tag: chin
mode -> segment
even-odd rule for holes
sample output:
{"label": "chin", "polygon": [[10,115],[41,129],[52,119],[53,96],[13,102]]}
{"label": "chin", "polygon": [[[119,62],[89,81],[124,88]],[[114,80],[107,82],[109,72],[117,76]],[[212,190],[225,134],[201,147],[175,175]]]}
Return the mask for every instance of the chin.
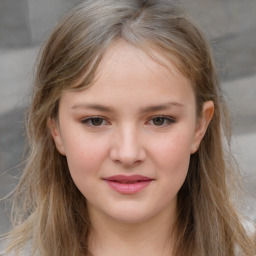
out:
{"label": "chin", "polygon": [[117,221],[118,222],[127,223],[131,224],[134,223],[134,224],[146,221],[153,217],[154,215],[154,213],[148,212],[144,212],[146,211],[142,209],[138,209],[121,207],[120,209],[116,209],[111,213],[109,213],[109,215],[112,219]]}

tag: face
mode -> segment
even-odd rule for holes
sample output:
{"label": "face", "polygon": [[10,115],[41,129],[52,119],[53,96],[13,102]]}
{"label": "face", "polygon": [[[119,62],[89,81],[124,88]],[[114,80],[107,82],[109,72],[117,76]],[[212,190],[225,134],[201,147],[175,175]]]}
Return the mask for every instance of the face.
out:
{"label": "face", "polygon": [[167,68],[154,61],[142,51],[123,42],[119,42],[108,49],[98,69],[97,78],[91,87],[79,92],[64,91],[60,99],[58,124],[50,121],[51,132],[60,153],[66,156],[71,175],[77,187],[87,200],[89,212],[92,216],[104,216],[115,220],[133,223],[147,220],[165,213],[170,214],[175,213],[177,194],[183,183],[187,174],[191,154],[196,151],[204,134],[213,112],[212,102],[206,102],[199,122],[196,116],[196,108],[195,97],[190,82],[170,62]]}

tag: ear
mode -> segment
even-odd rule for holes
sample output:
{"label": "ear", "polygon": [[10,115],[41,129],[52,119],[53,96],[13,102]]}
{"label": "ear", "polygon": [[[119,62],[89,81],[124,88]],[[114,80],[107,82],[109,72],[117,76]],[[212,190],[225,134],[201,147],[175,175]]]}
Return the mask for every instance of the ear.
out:
{"label": "ear", "polygon": [[65,155],[65,152],[63,143],[62,139],[58,125],[55,120],[48,118],[47,122],[48,128],[49,128],[53,139],[55,143],[56,147],[60,154]]}
{"label": "ear", "polygon": [[213,116],[214,112],[214,105],[213,101],[206,101],[203,105],[201,114],[197,122],[192,145],[191,150],[191,154],[195,153],[198,149],[201,142],[206,132],[208,126]]}

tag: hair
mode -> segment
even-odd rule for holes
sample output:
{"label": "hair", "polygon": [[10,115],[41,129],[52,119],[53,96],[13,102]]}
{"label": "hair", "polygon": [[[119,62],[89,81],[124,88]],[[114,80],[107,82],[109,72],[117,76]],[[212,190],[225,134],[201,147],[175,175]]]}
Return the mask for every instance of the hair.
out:
{"label": "hair", "polygon": [[[9,244],[7,251],[15,250],[16,253],[28,246],[32,255],[38,253],[42,256],[69,256],[90,255],[88,248],[88,237],[90,225],[86,207],[86,200],[77,188],[70,175],[65,156],[61,155],[56,148],[47,124],[49,119],[56,119],[58,115],[58,104],[63,90],[81,90],[92,85],[97,68],[104,54],[111,44],[120,40],[143,50],[157,60],[152,52],[156,52],[175,65],[183,75],[190,80],[196,97],[197,117],[201,114],[203,103],[210,100],[214,102],[215,112],[198,150],[191,158],[187,177],[178,194],[178,214],[176,225],[177,238],[174,255],[185,256],[193,255],[208,256],[235,256],[235,248],[239,248],[241,255],[252,256],[256,254],[253,243],[242,224],[241,218],[232,202],[233,198],[231,191],[234,183],[234,169],[232,165],[232,156],[229,149],[230,141],[230,129],[228,117],[209,44],[200,31],[180,7],[168,0],[86,0],[73,8],[62,18],[41,51],[36,73],[31,104],[27,116],[27,124],[28,154],[24,172],[17,187],[14,200],[13,217],[14,229],[8,234]],[[224,152],[224,144],[228,146]]]}

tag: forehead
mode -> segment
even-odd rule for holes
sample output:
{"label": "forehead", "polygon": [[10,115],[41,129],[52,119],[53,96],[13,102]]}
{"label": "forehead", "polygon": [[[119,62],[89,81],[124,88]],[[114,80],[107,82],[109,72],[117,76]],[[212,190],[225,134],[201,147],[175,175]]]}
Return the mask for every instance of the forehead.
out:
{"label": "forehead", "polygon": [[[68,100],[66,104],[80,105],[84,103],[95,104],[113,105],[114,107],[129,106],[129,109],[137,107],[142,108],[151,104],[155,105],[167,102],[174,102],[183,104],[186,102],[194,102],[194,93],[190,81],[180,73],[174,64],[165,60],[161,55],[156,52],[153,54],[161,61],[157,61],[142,50],[123,41],[119,41],[109,47],[101,61],[96,71],[96,76],[90,87],[71,95],[63,97]],[[62,94],[62,102],[63,96],[68,93]]]}
{"label": "forehead", "polygon": [[150,70],[159,72],[162,74],[168,74],[169,72],[173,73],[180,73],[175,65],[162,54],[159,51],[155,50],[149,46],[144,46],[143,48],[134,46],[128,43],[123,40],[118,40],[110,45],[106,51],[97,69],[96,76],[102,75],[105,72],[111,72],[115,70],[121,69],[123,67],[127,68],[129,66],[136,67],[140,68],[140,71],[144,70],[145,72]]}

